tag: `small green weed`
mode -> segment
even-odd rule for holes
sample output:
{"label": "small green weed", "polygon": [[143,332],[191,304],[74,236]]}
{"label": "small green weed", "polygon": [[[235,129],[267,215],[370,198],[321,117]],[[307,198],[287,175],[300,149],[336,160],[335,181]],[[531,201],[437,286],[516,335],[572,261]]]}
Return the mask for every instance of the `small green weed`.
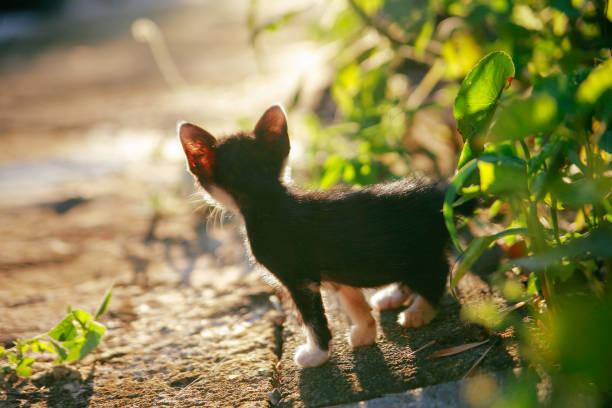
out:
{"label": "small green weed", "polygon": [[46,353],[55,355],[55,364],[71,363],[82,359],[98,346],[106,331],[106,327],[97,320],[106,313],[112,296],[112,287],[106,293],[97,311],[93,316],[84,310],[68,308],[67,315],[47,333],[30,338],[16,340],[14,346],[8,349],[0,346],[0,372],[7,374],[14,373],[21,377],[28,377],[32,374],[33,366],[37,356]]}

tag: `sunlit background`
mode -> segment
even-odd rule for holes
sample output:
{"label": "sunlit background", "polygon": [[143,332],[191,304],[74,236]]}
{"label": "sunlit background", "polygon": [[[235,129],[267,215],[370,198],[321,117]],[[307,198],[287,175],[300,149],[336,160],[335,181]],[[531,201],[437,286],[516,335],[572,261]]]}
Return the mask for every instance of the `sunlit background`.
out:
{"label": "sunlit background", "polygon": [[[207,208],[195,191],[175,135],[178,120],[192,121],[218,136],[250,128],[268,105],[283,103],[290,114],[292,176],[302,185],[327,188],[340,182],[367,183],[419,172],[440,177],[452,174],[459,139],[445,110],[421,110],[407,128],[401,112],[388,112],[384,124],[393,130],[373,127],[368,131],[383,133],[379,142],[360,142],[358,121],[327,127],[342,115],[331,100],[334,61],[360,52],[376,42],[373,33],[363,33],[347,52],[342,42],[322,34],[325,30],[354,29],[355,21],[342,22],[340,4],[309,1],[272,2],[216,1],[139,1],[68,0],[59,2],[10,2],[4,8],[0,22],[1,62],[0,130],[0,193],[4,232],[13,238],[2,243],[7,284],[0,289],[10,299],[23,290],[39,294],[40,277],[21,271],[43,262],[62,262],[68,257],[80,267],[74,285],[99,277],[101,287],[135,269],[152,279],[157,270],[162,280],[215,282],[218,274],[207,274],[206,263],[221,260],[228,229],[216,227],[232,223],[231,217],[216,215],[206,220]],[[156,267],[147,253],[158,242],[139,243],[138,234],[164,232],[164,223],[181,235],[176,218],[182,218],[195,235],[221,234],[210,251],[215,256],[195,256],[192,267],[175,274],[165,261]],[[402,74],[390,79],[386,93],[407,95],[417,85]],[[412,154],[385,151],[372,163],[372,150],[391,139],[396,146]],[[435,79],[406,103],[419,107],[440,78]],[[363,64],[375,67],[391,58],[379,51]],[[360,79],[350,65],[339,81],[358,84]],[[235,253],[231,260],[241,272],[248,268]],[[69,291],[67,279],[53,279],[54,284]],[[36,328],[22,327],[25,334]],[[226,267],[224,275],[235,277]],[[65,267],[53,274],[66,274]],[[416,68],[417,79],[424,71]]]}

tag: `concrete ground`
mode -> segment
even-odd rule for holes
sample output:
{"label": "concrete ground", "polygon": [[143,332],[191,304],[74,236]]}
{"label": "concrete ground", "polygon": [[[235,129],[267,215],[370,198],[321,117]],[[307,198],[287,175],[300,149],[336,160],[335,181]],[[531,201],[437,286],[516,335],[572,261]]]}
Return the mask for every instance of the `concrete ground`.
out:
{"label": "concrete ground", "polygon": [[[9,347],[15,339],[44,333],[62,317],[68,304],[93,311],[107,288],[114,285],[110,311],[102,320],[109,330],[98,350],[76,366],[54,367],[44,357],[35,366],[36,375],[25,380],[6,377],[0,380],[0,407],[292,406],[464,406],[465,374],[506,370],[518,364],[512,339],[459,320],[459,305],[493,295],[485,280],[471,274],[462,282],[457,298],[447,295],[437,318],[428,326],[419,330],[403,329],[395,323],[397,310],[378,315],[379,333],[377,345],[353,351],[346,342],[348,319],[340,313],[333,297],[325,298],[334,334],[332,360],[320,368],[300,369],[291,361],[294,350],[304,340],[289,305],[283,303],[246,260],[239,229],[230,218],[213,213],[193,196],[192,180],[186,173],[173,132],[177,119],[193,120],[217,134],[234,130],[242,123],[252,123],[263,109],[274,102],[290,100],[301,83],[310,85],[301,106],[306,107],[325,75],[323,51],[304,38],[304,20],[281,32],[264,38],[258,59],[247,41],[246,8],[241,1],[176,3],[129,1],[120,6],[90,10],[87,0],[78,0],[61,15],[39,22],[23,36],[2,40],[0,118],[0,342]],[[168,75],[154,58],[150,46],[133,39],[132,22],[153,37],[152,47],[166,46],[180,76]],[[430,358],[433,352],[454,346],[485,341],[482,345],[448,357]],[[303,143],[295,126],[292,161],[299,169]],[[282,13],[280,8],[259,10],[262,19]],[[285,7],[304,7],[303,3],[285,3]]]}

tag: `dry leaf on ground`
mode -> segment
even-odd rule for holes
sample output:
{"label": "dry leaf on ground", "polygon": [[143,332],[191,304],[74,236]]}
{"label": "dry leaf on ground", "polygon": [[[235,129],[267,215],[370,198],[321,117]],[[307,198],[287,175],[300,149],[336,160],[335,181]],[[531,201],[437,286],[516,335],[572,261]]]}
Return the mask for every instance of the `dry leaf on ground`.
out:
{"label": "dry leaf on ground", "polygon": [[488,339],[480,342],[468,343],[444,349],[438,350],[429,355],[428,358],[429,359],[444,357],[457,354],[471,349],[479,346],[488,342],[490,340]]}

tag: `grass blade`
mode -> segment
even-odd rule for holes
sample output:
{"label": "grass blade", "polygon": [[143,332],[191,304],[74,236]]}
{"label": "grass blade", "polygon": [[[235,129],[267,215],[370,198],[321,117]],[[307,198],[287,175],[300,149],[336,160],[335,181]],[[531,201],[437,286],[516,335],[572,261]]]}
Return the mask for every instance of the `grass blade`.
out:
{"label": "grass blade", "polygon": [[97,311],[95,315],[95,320],[96,320],[107,312],[110,301],[112,297],[112,291],[113,287],[111,286],[106,292],[102,302]]}

